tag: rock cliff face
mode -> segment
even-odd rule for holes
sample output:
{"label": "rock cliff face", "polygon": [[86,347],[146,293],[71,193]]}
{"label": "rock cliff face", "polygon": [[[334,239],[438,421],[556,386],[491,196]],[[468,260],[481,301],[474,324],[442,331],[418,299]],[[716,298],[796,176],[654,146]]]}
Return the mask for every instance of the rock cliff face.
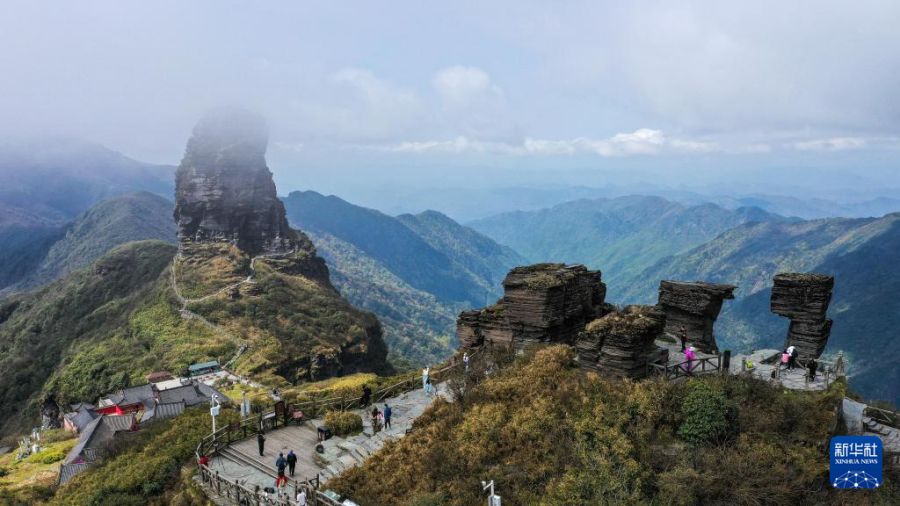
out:
{"label": "rock cliff face", "polygon": [[621,311],[615,311],[589,323],[575,342],[579,365],[583,368],[610,376],[641,378],[647,376],[647,362],[666,362],[668,354],[666,350],[655,345],[655,340],[660,337],[666,324],[666,313],[656,306],[630,306]]}
{"label": "rock cliff face", "polygon": [[785,346],[796,346],[801,360],[809,358],[818,358],[824,350],[831,332],[832,320],[826,318],[828,306],[831,299],[834,282],[834,277],[813,273],[781,273],[775,275],[770,302],[771,312],[791,319]]}
{"label": "rock cliff face", "polygon": [[309,240],[299,235],[289,227],[282,202],[278,199],[272,175],[266,165],[265,156],[268,135],[264,120],[257,115],[238,109],[221,109],[208,114],[196,126],[176,175],[176,206],[174,215],[177,223],[180,242],[230,242],[251,255],[294,252],[304,247]]}
{"label": "rock cliff face", "polygon": [[572,343],[585,324],[601,314],[605,309],[604,303],[606,288],[598,271],[591,271],[581,265],[568,266],[561,264],[538,264],[512,269],[503,282],[505,294],[497,304],[481,310],[462,312],[457,322],[458,337],[464,346],[478,346],[486,341],[495,343],[512,344],[519,348],[535,343],[557,342]]}
{"label": "rock cliff face", "polygon": [[713,284],[702,282],[665,281],[660,282],[658,304],[666,316],[665,332],[677,338],[680,334],[680,327],[684,326],[688,336],[688,341],[702,351],[709,353],[717,350],[713,327],[721,309],[724,300],[734,298],[733,292],[737,288],[732,285]]}
{"label": "rock cliff face", "polygon": [[[275,373],[292,382],[321,379],[361,371],[385,371],[387,350],[378,318],[350,306],[332,286],[327,266],[305,234],[290,228],[265,159],[267,132],[264,121],[257,115],[238,109],[221,109],[208,114],[196,126],[176,175],[176,206],[174,215],[177,222],[180,254],[176,262],[181,293],[190,299],[203,300],[225,288],[224,299],[214,303],[228,305],[227,317],[241,321],[234,324],[245,329],[255,327],[261,333],[275,338],[267,344],[257,344],[259,350],[278,343],[278,358],[266,357],[254,373],[271,366]],[[191,308],[203,313],[204,307],[199,303]]]}

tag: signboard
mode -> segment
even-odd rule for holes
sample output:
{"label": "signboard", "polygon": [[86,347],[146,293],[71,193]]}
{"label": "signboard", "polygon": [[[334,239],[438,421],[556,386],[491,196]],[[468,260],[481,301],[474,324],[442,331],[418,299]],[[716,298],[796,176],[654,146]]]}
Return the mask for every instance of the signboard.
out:
{"label": "signboard", "polygon": [[831,439],[830,446],[830,480],[832,487],[840,489],[869,489],[881,487],[882,482],[883,455],[883,445],[881,439],[876,436],[836,436]]}
{"label": "signboard", "polygon": [[219,415],[220,411],[220,406],[217,405],[210,408],[210,412],[211,416],[215,417]]}

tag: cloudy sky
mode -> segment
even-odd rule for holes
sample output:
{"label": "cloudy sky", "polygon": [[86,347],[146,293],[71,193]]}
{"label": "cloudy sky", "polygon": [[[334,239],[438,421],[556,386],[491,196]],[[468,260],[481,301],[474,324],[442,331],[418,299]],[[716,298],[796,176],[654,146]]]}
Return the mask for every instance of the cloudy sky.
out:
{"label": "cloudy sky", "polygon": [[310,187],[326,191],[396,185],[443,186],[559,183],[593,185],[632,179],[689,187],[750,184],[777,185],[779,175],[797,187],[812,173],[822,175],[810,186],[900,188],[900,1],[828,1],[680,2],[523,1],[377,2],[83,1],[6,3],[0,18],[0,135],[59,133],[91,139],[142,160],[177,164],[193,123],[208,107],[240,103],[267,115],[271,128],[270,162],[281,191]]}

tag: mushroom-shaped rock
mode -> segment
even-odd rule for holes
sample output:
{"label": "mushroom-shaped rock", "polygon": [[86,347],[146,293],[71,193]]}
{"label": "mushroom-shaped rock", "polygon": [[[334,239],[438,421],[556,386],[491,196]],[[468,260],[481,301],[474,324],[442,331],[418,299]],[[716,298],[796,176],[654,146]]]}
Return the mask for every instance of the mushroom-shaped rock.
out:
{"label": "mushroom-shaped rock", "polygon": [[737,287],[733,285],[713,284],[699,281],[689,282],[663,280],[660,284],[658,304],[666,315],[666,333],[678,338],[683,326],[687,334],[688,341],[702,351],[709,353],[717,351],[717,345],[714,334],[714,324],[719,314],[724,300],[734,298],[733,292]]}

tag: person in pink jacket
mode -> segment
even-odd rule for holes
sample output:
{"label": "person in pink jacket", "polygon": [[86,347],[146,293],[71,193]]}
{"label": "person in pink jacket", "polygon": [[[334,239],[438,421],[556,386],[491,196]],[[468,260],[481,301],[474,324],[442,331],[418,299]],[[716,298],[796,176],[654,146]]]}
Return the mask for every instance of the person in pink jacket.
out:
{"label": "person in pink jacket", "polygon": [[693,361],[696,357],[695,348],[691,346],[684,350],[684,355],[687,363],[686,368],[687,372],[690,373],[692,369],[693,365]]}

